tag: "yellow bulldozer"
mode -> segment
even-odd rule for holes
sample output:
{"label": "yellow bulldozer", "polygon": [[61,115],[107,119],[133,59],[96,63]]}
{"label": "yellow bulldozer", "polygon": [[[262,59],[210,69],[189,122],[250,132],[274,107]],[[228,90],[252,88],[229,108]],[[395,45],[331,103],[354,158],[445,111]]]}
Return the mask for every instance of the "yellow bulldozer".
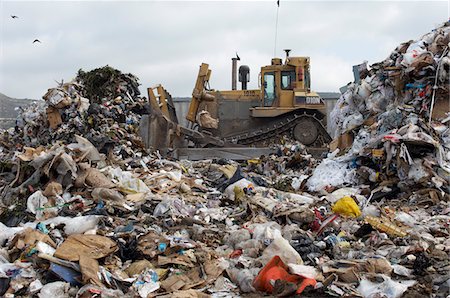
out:
{"label": "yellow bulldozer", "polygon": [[[259,89],[248,90],[247,86],[250,76],[249,66],[241,65],[237,74],[237,62],[239,58],[232,58],[232,90],[222,91],[210,89],[209,82],[211,71],[208,64],[202,63],[197,78],[186,118],[189,122],[188,127],[179,125],[171,95],[160,85],[148,89],[148,93],[152,111],[150,117],[141,123],[143,139],[149,146],[163,151],[168,148],[193,147],[235,147],[240,145],[253,146],[264,146],[271,142],[277,142],[282,137],[292,138],[309,147],[324,147],[332,140],[326,130],[326,108],[323,99],[310,88],[310,57],[289,57],[290,50],[285,50],[286,56],[284,64],[280,58],[273,58],[270,65],[261,67],[259,78]],[[241,84],[241,90],[237,90],[237,79]]]}

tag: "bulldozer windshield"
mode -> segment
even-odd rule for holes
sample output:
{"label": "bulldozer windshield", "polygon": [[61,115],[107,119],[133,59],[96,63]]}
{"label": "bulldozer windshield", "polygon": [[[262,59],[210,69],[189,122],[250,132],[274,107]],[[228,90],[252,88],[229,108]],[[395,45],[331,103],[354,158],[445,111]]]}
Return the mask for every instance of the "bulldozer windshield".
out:
{"label": "bulldozer windshield", "polygon": [[293,88],[293,83],[295,80],[295,71],[282,71],[281,74],[281,89],[284,90],[292,90]]}
{"label": "bulldozer windshield", "polygon": [[273,102],[275,99],[275,75],[273,72],[269,72],[264,74],[264,106],[272,106]]}

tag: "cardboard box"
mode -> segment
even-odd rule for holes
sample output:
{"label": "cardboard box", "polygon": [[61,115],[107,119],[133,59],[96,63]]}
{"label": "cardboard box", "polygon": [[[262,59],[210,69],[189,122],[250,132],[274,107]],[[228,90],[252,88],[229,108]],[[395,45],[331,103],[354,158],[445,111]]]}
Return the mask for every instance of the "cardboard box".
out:
{"label": "cardboard box", "polygon": [[46,109],[47,117],[51,129],[55,129],[62,123],[62,119],[59,110],[56,109],[52,107],[49,107]]}
{"label": "cardboard box", "polygon": [[339,151],[343,151],[350,148],[352,146],[354,138],[352,132],[347,132],[334,139],[330,144],[330,150],[331,152],[337,149],[338,148],[341,150]]}

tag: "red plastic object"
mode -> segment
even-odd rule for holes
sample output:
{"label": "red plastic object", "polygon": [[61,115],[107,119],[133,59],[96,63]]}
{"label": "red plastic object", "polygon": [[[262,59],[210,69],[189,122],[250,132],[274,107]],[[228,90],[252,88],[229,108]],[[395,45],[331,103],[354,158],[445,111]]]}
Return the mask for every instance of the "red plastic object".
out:
{"label": "red plastic object", "polygon": [[400,137],[399,135],[395,134],[388,134],[383,137],[384,140],[388,140],[394,143],[399,143],[400,141],[399,137]]}
{"label": "red plastic object", "polygon": [[236,258],[242,255],[243,252],[242,249],[239,249],[234,251],[230,254],[229,258],[230,257],[231,258]]}
{"label": "red plastic object", "polygon": [[287,265],[281,260],[279,256],[274,256],[264,267],[259,273],[253,282],[253,286],[256,290],[271,293],[273,292],[273,282],[280,279],[289,282],[300,284],[296,292],[299,295],[308,285],[315,286],[317,282],[314,279],[304,278],[298,275],[293,274],[289,274]]}
{"label": "red plastic object", "polygon": [[318,282],[314,279],[308,278],[304,278],[298,289],[297,288],[296,294],[298,294],[302,293],[307,286],[310,286],[315,287],[317,283]]}

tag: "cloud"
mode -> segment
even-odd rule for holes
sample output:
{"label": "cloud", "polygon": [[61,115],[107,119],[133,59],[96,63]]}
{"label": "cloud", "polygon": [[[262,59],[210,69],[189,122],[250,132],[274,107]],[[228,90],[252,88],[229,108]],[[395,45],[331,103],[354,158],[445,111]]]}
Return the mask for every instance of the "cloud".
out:
{"label": "cloud", "polygon": [[[37,2],[2,2],[0,29],[1,44],[0,69],[0,92],[13,97],[40,98],[47,89],[55,85],[54,80],[71,80],[80,68],[88,70],[108,64],[125,72],[130,72],[139,77],[144,92],[146,87],[161,83],[175,96],[189,96],[192,92],[199,65],[203,62],[209,63],[212,70],[211,87],[221,90],[231,89],[231,59],[237,51],[242,59],[239,63],[249,65],[251,72],[250,88],[258,88],[258,74],[261,66],[270,64],[274,49],[276,6],[274,1],[264,2],[217,2],[167,1],[123,2],[108,1],[58,2]],[[352,79],[351,66],[368,59],[369,64],[382,60],[401,42],[417,38],[448,18],[446,2],[390,2],[282,1],[279,11],[278,35],[276,51],[278,56],[284,56],[282,49],[292,48],[291,56],[311,56],[312,86],[318,91],[335,91]],[[39,38],[43,44],[30,44],[34,38]],[[20,15],[18,20],[11,20],[10,14]]]}
{"label": "cloud", "polygon": [[339,92],[338,89],[349,82],[353,81],[352,63],[334,55],[328,55],[315,55],[311,57],[311,89],[324,92],[330,91],[333,92]]}

